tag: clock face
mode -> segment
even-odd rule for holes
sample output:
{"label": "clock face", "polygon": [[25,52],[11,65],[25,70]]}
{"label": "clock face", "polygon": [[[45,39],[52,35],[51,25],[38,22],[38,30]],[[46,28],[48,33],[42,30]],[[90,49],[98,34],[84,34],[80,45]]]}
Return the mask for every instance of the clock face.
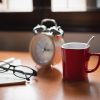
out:
{"label": "clock face", "polygon": [[30,49],[33,60],[38,64],[43,66],[50,65],[51,62],[54,56],[55,51],[55,47],[53,41],[50,37],[51,36],[48,36],[44,34],[39,34],[35,36],[34,35],[32,41],[31,42]]}

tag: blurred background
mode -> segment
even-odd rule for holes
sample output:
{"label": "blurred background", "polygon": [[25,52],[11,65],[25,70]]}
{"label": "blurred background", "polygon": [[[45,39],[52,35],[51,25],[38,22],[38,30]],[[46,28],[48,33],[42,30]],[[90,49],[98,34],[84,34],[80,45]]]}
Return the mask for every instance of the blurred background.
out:
{"label": "blurred background", "polygon": [[33,36],[32,29],[38,24],[40,24],[41,20],[45,18],[52,18],[56,20],[58,25],[62,26],[61,27],[64,31],[65,32],[64,37],[65,42],[70,42],[74,41],[81,42],[87,42],[92,35],[94,35],[96,36],[94,40],[92,41],[91,46],[91,51],[96,52],[100,52],[100,48],[99,44],[100,38],[100,0],[0,0],[0,51],[28,51],[30,42]]}

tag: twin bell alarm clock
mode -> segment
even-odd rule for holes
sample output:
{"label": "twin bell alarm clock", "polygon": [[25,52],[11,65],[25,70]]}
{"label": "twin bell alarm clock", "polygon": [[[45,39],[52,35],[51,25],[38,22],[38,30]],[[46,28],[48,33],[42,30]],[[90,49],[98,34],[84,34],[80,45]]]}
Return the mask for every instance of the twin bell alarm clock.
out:
{"label": "twin bell alarm clock", "polygon": [[[35,27],[33,28],[33,32],[34,34],[32,39],[30,43],[29,50],[31,54],[33,60],[36,64],[37,66],[38,64],[38,69],[45,68],[45,69],[60,62],[62,58],[61,55],[61,46],[64,42],[63,38],[64,32],[59,25],[58,27],[57,24],[55,20],[53,19],[43,19],[41,22],[41,24],[39,24]],[[47,28],[47,26],[43,24],[47,24],[45,23],[53,23],[54,26]]]}

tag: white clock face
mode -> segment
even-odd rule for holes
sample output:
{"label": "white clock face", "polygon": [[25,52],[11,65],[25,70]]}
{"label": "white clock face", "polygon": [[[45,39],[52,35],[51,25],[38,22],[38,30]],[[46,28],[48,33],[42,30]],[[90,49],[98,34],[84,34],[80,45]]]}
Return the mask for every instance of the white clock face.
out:
{"label": "white clock face", "polygon": [[53,42],[51,38],[48,36],[43,34],[39,34],[39,35],[34,36],[31,43],[31,50],[30,48],[32,56],[34,60],[37,64],[45,66],[51,63],[52,60],[54,56],[55,47]]}

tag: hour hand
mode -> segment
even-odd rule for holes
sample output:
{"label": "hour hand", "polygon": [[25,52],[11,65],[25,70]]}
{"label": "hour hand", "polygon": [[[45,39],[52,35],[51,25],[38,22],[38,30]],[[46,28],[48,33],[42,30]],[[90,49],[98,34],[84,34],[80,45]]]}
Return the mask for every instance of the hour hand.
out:
{"label": "hour hand", "polygon": [[43,51],[50,51],[50,49],[46,48],[45,47]]}

